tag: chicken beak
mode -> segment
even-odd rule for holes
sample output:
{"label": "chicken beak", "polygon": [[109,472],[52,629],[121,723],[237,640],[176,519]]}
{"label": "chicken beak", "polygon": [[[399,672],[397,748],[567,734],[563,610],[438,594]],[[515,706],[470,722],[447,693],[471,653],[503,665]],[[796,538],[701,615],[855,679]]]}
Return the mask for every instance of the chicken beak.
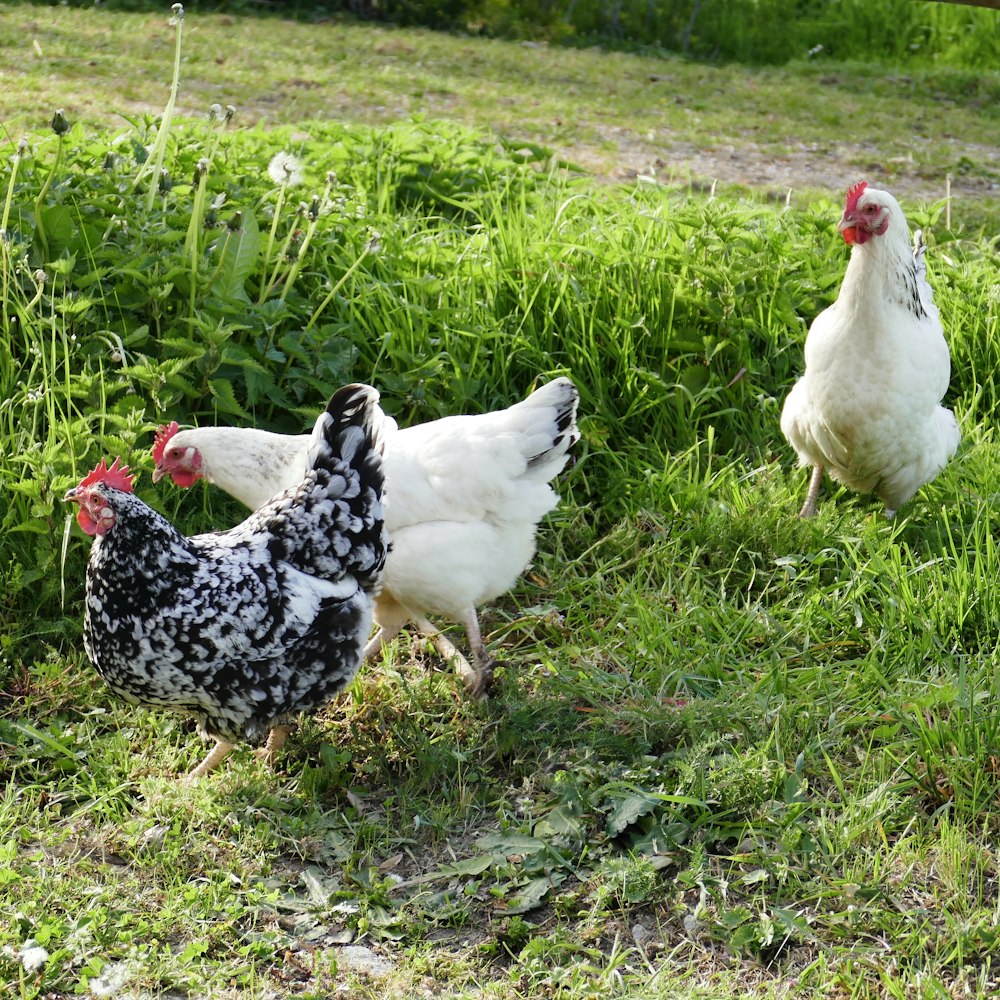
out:
{"label": "chicken beak", "polygon": [[845,243],[852,246],[857,242],[857,219],[850,214],[845,212],[837,227],[838,232],[842,234]]}
{"label": "chicken beak", "polygon": [[73,502],[82,503],[83,498],[80,494],[79,487],[73,487],[66,492],[63,498],[63,502]]}
{"label": "chicken beak", "polygon": [[152,480],[153,484],[158,483],[163,476],[167,474],[165,470],[158,464],[157,463],[152,474]]}

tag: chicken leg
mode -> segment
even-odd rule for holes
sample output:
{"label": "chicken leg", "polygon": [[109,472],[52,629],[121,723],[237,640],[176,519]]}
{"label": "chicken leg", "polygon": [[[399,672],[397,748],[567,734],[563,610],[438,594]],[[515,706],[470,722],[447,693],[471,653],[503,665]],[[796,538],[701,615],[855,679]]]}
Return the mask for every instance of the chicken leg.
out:
{"label": "chicken leg", "polygon": [[430,640],[441,657],[452,665],[470,694],[478,698],[485,694],[493,678],[493,665],[483,643],[475,608],[471,607],[464,610],[461,617],[461,623],[467,633],[475,666],[473,666],[444,633],[425,617],[413,614],[383,591],[377,603],[376,618],[380,627],[364,649],[363,660],[369,661],[378,655],[384,645],[410,622]]}
{"label": "chicken leg", "polygon": [[484,697],[493,681],[493,661],[487,652],[481,636],[477,613],[473,606],[462,611],[461,622],[466,632],[472,653],[473,663],[472,665],[450,640],[426,618],[416,617],[413,620],[418,629],[429,638],[443,659],[451,663],[468,691],[473,697]]}
{"label": "chicken leg", "polygon": [[234,744],[217,739],[215,745],[203,761],[186,776],[186,782],[194,782],[215,768],[234,748]]}
{"label": "chicken leg", "polygon": [[816,515],[818,509],[817,505],[819,493],[822,484],[823,472],[824,470],[822,464],[814,464],[806,498],[798,516],[803,519],[812,517]]}
{"label": "chicken leg", "polygon": [[277,752],[284,744],[293,727],[286,725],[277,725],[270,730],[265,744],[258,748],[255,752],[259,759],[269,765],[273,765],[274,758]]}

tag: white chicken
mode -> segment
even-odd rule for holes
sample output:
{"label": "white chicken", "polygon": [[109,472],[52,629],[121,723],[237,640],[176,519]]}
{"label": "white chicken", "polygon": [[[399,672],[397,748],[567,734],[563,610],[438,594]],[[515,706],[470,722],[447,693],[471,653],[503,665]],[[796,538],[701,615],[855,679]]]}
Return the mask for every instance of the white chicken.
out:
{"label": "white chicken", "polygon": [[[378,629],[364,651],[370,659],[410,621],[430,637],[443,657],[454,663],[472,694],[483,695],[492,681],[492,663],[482,639],[476,608],[509,590],[534,555],[537,523],[559,500],[549,483],[567,463],[569,448],[580,438],[576,423],[578,391],[568,378],[557,378],[509,408],[478,415],[451,416],[398,431],[388,418],[385,438],[386,520],[390,544],[381,593],[376,600],[375,617]],[[155,482],[166,475],[185,488],[203,477],[254,510],[301,476],[307,435],[282,435],[249,428],[206,427],[182,430],[174,423],[160,429],[153,449]],[[433,614],[463,624],[472,653],[472,665],[425,616]]]}
{"label": "white chicken", "polygon": [[883,501],[889,518],[923,486],[937,475],[957,449],[961,435],[953,413],[940,405],[950,379],[950,356],[931,289],[925,280],[924,246],[918,229],[911,249],[908,225],[896,198],[861,181],[850,188],[838,229],[853,250],[837,300],[814,319],[805,343],[805,373],[795,384],[782,407],[781,430],[798,455],[800,465],[812,467],[811,483],[799,517],[815,516],[824,468],[835,479],[856,492],[873,493]]}

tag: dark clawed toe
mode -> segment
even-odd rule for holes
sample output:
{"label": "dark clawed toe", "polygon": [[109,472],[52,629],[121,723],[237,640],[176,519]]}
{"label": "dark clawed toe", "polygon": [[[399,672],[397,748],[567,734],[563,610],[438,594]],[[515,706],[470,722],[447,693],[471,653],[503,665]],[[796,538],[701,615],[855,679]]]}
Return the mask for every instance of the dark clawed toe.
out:
{"label": "dark clawed toe", "polygon": [[494,663],[492,660],[481,665],[476,673],[467,683],[467,691],[470,696],[479,699],[484,699],[490,695],[495,682]]}

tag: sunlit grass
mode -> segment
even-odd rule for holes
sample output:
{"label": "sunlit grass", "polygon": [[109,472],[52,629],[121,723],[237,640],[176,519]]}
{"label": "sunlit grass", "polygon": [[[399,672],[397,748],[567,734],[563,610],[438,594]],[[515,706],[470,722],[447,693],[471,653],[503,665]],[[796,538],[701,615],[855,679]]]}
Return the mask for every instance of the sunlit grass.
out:
{"label": "sunlit grass", "polygon": [[[874,502],[828,486],[815,522],[795,518],[806,484],[777,428],[780,403],[798,372],[806,324],[835,294],[845,263],[834,194],[799,207],[694,195],[654,185],[593,186],[532,153],[527,163],[483,133],[435,120],[373,128],[312,123],[266,132],[240,130],[221,118],[175,122],[159,136],[170,183],[153,183],[142,158],[158,127],[151,115],[110,131],[77,124],[61,142],[45,127],[4,170],[0,458],[3,492],[0,748],[0,907],[16,916],[0,929],[0,975],[21,999],[105,990],[244,998],[437,995],[498,997],[935,996],[995,990],[998,758],[994,414],[1000,310],[993,242],[944,227],[940,202],[904,206],[930,240],[929,269],[955,361],[950,396],[966,437],[957,458],[890,523]],[[172,715],[124,709],[97,680],[79,645],[85,539],[69,526],[61,491],[98,456],[119,454],[147,469],[152,427],[167,417],[302,429],[339,381],[372,379],[401,423],[508,404],[556,373],[569,373],[581,388],[581,439],[529,574],[482,619],[500,667],[496,696],[471,704],[421,640],[402,637],[332,705],[301,725],[272,771],[241,749],[222,772],[192,788],[176,783],[202,750],[188,724]],[[212,490],[170,491],[142,483],[142,494],[190,531],[228,524],[240,515]],[[349,967],[346,943],[371,949],[394,964],[374,979]],[[303,184],[285,189],[266,170],[276,152],[302,160]],[[29,971],[22,952],[30,940],[49,957]]]}

